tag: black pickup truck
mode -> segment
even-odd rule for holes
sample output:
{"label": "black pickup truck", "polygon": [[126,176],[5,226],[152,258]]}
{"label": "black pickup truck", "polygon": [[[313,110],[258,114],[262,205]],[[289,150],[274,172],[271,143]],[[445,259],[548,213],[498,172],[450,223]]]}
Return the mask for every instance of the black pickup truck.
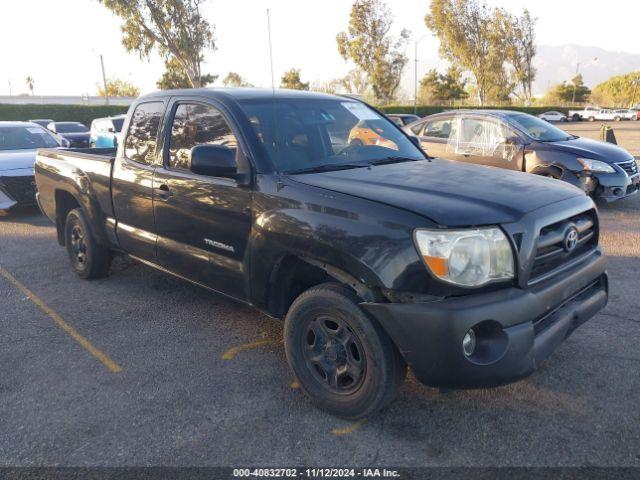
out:
{"label": "black pickup truck", "polygon": [[[249,89],[164,91],[139,98],[130,108],[118,150],[85,149],[39,150],[35,170],[40,208],[56,224],[59,243],[67,248],[73,270],[85,279],[107,276],[112,255],[117,253],[251,305],[273,317],[284,319],[284,342],[288,361],[305,393],[321,408],[344,418],[359,418],[381,409],[393,399],[410,366],[422,383],[442,388],[492,387],[526,377],[577,327],[605,306],[609,294],[604,255],[598,245],[599,225],[594,202],[576,187],[538,176],[428,158],[403,131],[370,106],[351,98],[304,92]],[[374,141],[348,142],[353,130],[365,120],[375,131]]]}

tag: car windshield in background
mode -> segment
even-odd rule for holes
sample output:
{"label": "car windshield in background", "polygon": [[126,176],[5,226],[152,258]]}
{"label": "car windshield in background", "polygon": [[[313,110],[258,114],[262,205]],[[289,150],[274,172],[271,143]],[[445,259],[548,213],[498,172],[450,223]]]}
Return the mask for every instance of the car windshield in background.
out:
{"label": "car windshield in background", "polygon": [[10,127],[0,127],[0,150],[20,150],[44,148],[54,148],[59,146],[58,142],[43,128],[35,126],[15,126]]}
{"label": "car windshield in background", "polygon": [[362,103],[348,100],[318,99],[248,99],[240,102],[241,107],[249,119],[275,168],[280,172],[291,173],[318,170],[327,170],[365,166],[377,161],[424,160],[425,156],[395,125]]}
{"label": "car windshield in background", "polygon": [[80,123],[73,123],[65,122],[63,123],[56,123],[55,126],[56,132],[61,133],[84,133],[90,130],[84,125]]}
{"label": "car windshield in background", "polygon": [[124,121],[124,118],[112,118],[111,120],[115,131],[117,132],[121,132]]}
{"label": "car windshield in background", "polygon": [[525,114],[513,114],[508,117],[510,122],[511,122],[531,138],[537,141],[544,142],[551,142],[567,140],[573,138],[573,136],[543,120],[533,116]]}

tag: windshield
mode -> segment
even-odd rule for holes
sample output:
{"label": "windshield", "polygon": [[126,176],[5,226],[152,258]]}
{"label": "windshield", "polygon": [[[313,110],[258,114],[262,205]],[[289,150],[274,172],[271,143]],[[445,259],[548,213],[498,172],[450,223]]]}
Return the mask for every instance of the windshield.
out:
{"label": "windshield", "polygon": [[291,173],[305,170],[350,168],[368,165],[372,162],[388,159],[409,160],[422,160],[426,157],[401,131],[389,121],[362,103],[350,100],[316,99],[253,99],[240,101],[240,105],[249,119],[275,168],[280,172]]}
{"label": "windshield", "polygon": [[56,123],[55,128],[56,132],[61,133],[80,133],[87,132],[90,130],[86,126],[80,123],[70,123],[64,122],[66,123]]}
{"label": "windshield", "polygon": [[52,135],[42,127],[32,126],[12,126],[10,127],[0,127],[0,150],[16,150],[59,147],[58,143]]}
{"label": "windshield", "polygon": [[121,132],[124,121],[124,118],[112,118],[111,121],[116,132]]}
{"label": "windshield", "polygon": [[573,136],[543,120],[527,114],[515,114],[508,117],[511,122],[531,138],[538,141],[545,142],[552,142],[566,140],[573,138]]}

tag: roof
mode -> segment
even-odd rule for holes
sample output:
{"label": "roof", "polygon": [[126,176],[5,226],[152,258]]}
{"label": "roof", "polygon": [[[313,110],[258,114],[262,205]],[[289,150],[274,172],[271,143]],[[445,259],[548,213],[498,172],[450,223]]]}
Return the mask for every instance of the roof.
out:
{"label": "roof", "polygon": [[161,96],[182,95],[201,96],[215,98],[231,98],[235,100],[262,99],[270,99],[274,98],[279,99],[307,98],[345,100],[343,96],[314,92],[286,89],[251,88],[243,87],[236,87],[234,88],[208,88],[188,89],[168,90],[158,91],[145,95],[140,98],[145,98]]}
{"label": "roof", "polygon": [[24,126],[22,127],[33,126],[39,127],[41,126],[32,122],[20,121],[0,121],[0,127],[15,127]]}
{"label": "roof", "polygon": [[517,115],[527,114],[528,113],[515,110],[484,109],[452,109],[427,116],[432,117],[449,114],[468,114],[485,115],[495,117],[499,117],[503,118],[512,116]]}

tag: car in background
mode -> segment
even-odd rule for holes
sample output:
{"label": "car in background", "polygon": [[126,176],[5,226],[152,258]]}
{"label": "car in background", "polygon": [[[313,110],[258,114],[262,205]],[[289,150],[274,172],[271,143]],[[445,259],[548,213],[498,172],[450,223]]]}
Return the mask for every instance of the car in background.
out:
{"label": "car in background", "polygon": [[561,112],[555,111],[548,111],[538,115],[538,118],[540,118],[546,121],[553,122],[566,122],[567,120],[567,116]]}
{"label": "car in background", "polygon": [[403,127],[420,119],[419,115],[409,114],[387,114],[386,116],[397,125],[400,127]]}
{"label": "car in background", "polygon": [[91,124],[89,146],[93,148],[112,148],[117,146],[126,115],[118,115],[118,116],[94,119]]}
{"label": "car in background", "polygon": [[52,122],[47,125],[47,129],[59,135],[69,141],[70,145],[69,146],[73,148],[89,148],[90,131],[85,125],[79,122]]}
{"label": "car in background", "polygon": [[618,109],[613,112],[619,117],[619,120],[637,120],[637,112],[634,111],[630,109]]}
{"label": "car in background", "polygon": [[[622,112],[621,114],[619,110],[605,109],[592,109],[586,110],[585,108],[584,114],[580,119],[592,122],[596,121],[621,121],[623,118]],[[569,115],[572,115],[572,111],[569,111]],[[573,113],[575,116],[575,111]]]}
{"label": "car in background", "polygon": [[570,119],[574,121],[579,121],[584,120],[589,118],[597,112],[600,112],[602,109],[596,106],[588,106],[581,110],[569,110],[567,116]]}
{"label": "car in background", "polygon": [[405,131],[418,137],[422,148],[431,156],[462,162],[496,167],[536,174],[569,182],[593,197],[613,201],[638,192],[640,178],[637,163],[630,153],[616,145],[575,136],[568,133],[535,116],[515,111],[487,110],[459,110],[432,115],[405,127]]}
{"label": "car in background", "polygon": [[0,216],[5,214],[15,207],[20,206],[29,206],[35,204],[35,193],[34,166],[37,148],[58,148],[63,146],[54,134],[41,126],[34,123],[26,122],[0,121]]}
{"label": "car in background", "polygon": [[51,119],[31,119],[33,120],[28,120],[29,122],[37,124],[45,128],[51,123],[55,122],[55,120]]}

